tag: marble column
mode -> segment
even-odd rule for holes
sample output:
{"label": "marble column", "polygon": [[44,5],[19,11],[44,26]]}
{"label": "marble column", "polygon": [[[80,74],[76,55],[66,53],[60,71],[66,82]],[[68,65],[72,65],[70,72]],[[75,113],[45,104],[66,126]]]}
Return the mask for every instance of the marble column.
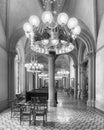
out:
{"label": "marble column", "polygon": [[15,81],[14,83],[15,79],[14,68],[14,62],[15,64],[14,59],[17,53],[14,51],[15,52],[11,51],[13,52],[8,52],[9,60],[9,77],[8,75],[9,79],[9,85],[8,83],[9,87],[8,89],[9,97],[9,105],[11,102],[15,97],[15,86],[14,88],[15,84]]}
{"label": "marble column", "polygon": [[81,64],[79,62],[78,67],[78,96],[77,96],[79,100],[81,97]]}
{"label": "marble column", "polygon": [[89,57],[88,64],[88,98],[87,105],[90,106],[94,107],[95,105],[95,79],[94,77],[95,73],[94,75],[95,70],[94,72],[95,67],[93,66],[95,65],[94,61],[95,63],[94,58],[94,54],[93,53],[89,53],[88,56]]}
{"label": "marble column", "polygon": [[62,78],[63,84],[63,88],[66,89],[66,77],[64,77]]}
{"label": "marble column", "polygon": [[80,76],[80,85],[81,91],[80,89],[81,94],[81,98],[83,101],[83,65],[81,63],[81,67]]}
{"label": "marble column", "polygon": [[96,96],[94,95],[96,95],[95,86],[95,53],[93,53],[92,56],[92,70],[91,68],[92,72],[92,107],[95,107],[95,100]]}
{"label": "marble column", "polygon": [[66,89],[70,88],[67,86],[69,85],[68,76],[66,78]]}
{"label": "marble column", "polygon": [[32,83],[33,79],[33,73],[29,72],[28,75],[29,73],[29,91],[33,90],[33,81]]}
{"label": "marble column", "polygon": [[38,89],[38,73],[36,71],[35,76],[35,89]]}
{"label": "marble column", "polygon": [[75,70],[75,75],[74,88],[74,98],[77,99],[77,93],[78,85],[77,87],[78,81],[78,66],[76,65],[73,66]]}
{"label": "marble column", "polygon": [[92,102],[91,104],[92,94],[91,96],[92,88],[92,83],[91,79],[92,75],[91,66],[91,56],[89,56],[88,65],[89,69],[88,70],[88,98],[87,105],[90,106],[91,106]]}
{"label": "marble column", "polygon": [[35,89],[35,74],[33,74],[33,89]]}
{"label": "marble column", "polygon": [[42,76],[41,81],[41,87],[44,87],[44,78]]}
{"label": "marble column", "polygon": [[49,55],[48,59],[48,63],[49,77],[49,82],[48,95],[49,93],[48,100],[48,105],[54,107],[56,106],[55,95],[55,53],[54,52],[50,52]]}
{"label": "marble column", "polygon": [[39,78],[39,88],[42,88],[42,80],[43,79]]}
{"label": "marble column", "polygon": [[15,89],[14,87],[15,91],[15,95],[17,93],[19,93],[19,60],[16,56],[14,61],[15,63],[14,62],[14,67],[15,79],[14,83],[15,81]]}
{"label": "marble column", "polygon": [[25,90],[28,91],[29,91],[29,72],[26,71],[26,68],[25,71]]}

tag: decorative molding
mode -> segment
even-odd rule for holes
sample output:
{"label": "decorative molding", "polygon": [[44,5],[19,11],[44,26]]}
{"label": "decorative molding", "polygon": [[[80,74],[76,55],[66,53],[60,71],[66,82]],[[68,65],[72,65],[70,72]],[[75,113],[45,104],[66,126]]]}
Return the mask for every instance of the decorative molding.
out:
{"label": "decorative molding", "polygon": [[91,51],[87,53],[87,55],[88,57],[93,56],[97,55],[96,54],[95,52]]}

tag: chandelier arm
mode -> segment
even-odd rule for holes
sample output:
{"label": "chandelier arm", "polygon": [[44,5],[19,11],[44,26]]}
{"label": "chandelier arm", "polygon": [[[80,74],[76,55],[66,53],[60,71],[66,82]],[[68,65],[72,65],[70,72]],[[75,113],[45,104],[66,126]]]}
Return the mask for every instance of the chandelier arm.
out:
{"label": "chandelier arm", "polygon": [[64,29],[67,36],[68,42],[70,42],[70,35],[71,35],[67,27],[65,26],[63,26]]}

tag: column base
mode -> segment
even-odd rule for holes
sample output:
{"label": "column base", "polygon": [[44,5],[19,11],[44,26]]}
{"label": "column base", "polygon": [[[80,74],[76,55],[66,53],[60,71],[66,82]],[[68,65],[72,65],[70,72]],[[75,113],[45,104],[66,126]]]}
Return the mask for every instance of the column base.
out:
{"label": "column base", "polygon": [[92,107],[95,107],[95,102],[96,101],[92,100]]}
{"label": "column base", "polygon": [[95,107],[95,101],[93,100],[88,100],[87,102],[87,106],[94,107]]}
{"label": "column base", "polygon": [[92,106],[92,101],[90,100],[87,101],[87,106],[91,106],[90,107]]}
{"label": "column base", "polygon": [[77,90],[75,88],[74,93],[74,99],[77,99]]}
{"label": "column base", "polygon": [[51,107],[56,107],[57,105],[55,99],[51,99],[49,100],[48,101],[48,106]]}

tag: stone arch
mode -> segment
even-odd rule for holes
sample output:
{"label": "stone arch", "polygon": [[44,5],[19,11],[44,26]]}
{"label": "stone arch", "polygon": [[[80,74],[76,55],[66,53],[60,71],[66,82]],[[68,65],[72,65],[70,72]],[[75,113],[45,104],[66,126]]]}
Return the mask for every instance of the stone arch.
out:
{"label": "stone arch", "polygon": [[11,36],[8,41],[8,51],[14,51],[16,49],[16,45],[19,39],[23,36],[24,36],[24,32],[22,28],[19,28],[15,30],[15,31]]}
{"label": "stone arch", "polygon": [[78,36],[78,40],[79,38],[85,45],[88,53],[95,53],[95,43],[93,37],[92,38],[91,34],[89,34],[86,30],[82,30],[81,34]]}
{"label": "stone arch", "polygon": [[73,68],[74,66],[75,72],[75,82],[74,93],[74,97],[76,100],[77,96],[77,92],[78,86],[77,87],[78,81],[78,61],[76,55],[72,52],[68,54],[70,55],[69,56],[73,59],[74,64]]}
{"label": "stone arch", "polygon": [[[77,98],[77,86],[78,82],[77,84],[78,80],[78,61],[76,56],[73,51],[71,52],[66,54],[64,54],[68,56],[68,59],[70,59],[70,57],[71,57],[74,63],[74,66],[73,66],[75,70],[75,83],[74,94],[74,98]],[[56,58],[57,60],[58,55]],[[60,56],[60,55],[59,54],[59,56]],[[69,61],[70,61],[71,60],[69,60]]]}
{"label": "stone arch", "polygon": [[83,61],[84,50],[86,49],[87,51],[88,69],[88,78],[89,76],[88,83],[89,81],[88,85],[89,83],[88,90],[88,98],[87,105],[90,106],[94,107],[95,105],[95,54],[96,48],[94,40],[92,36],[87,30],[83,30],[78,38],[79,38],[82,43],[81,44],[79,49],[78,58],[78,81],[79,79],[78,83],[81,87],[82,85],[80,84],[82,84],[81,80],[83,76],[81,76],[83,69],[82,71]]}

